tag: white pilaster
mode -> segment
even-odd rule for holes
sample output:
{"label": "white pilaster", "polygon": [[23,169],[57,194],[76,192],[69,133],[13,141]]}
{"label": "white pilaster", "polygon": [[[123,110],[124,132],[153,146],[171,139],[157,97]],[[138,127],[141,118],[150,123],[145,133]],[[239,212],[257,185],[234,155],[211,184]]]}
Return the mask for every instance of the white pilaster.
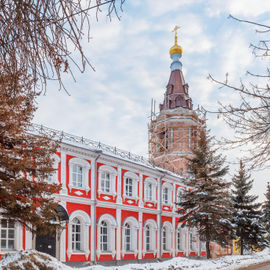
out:
{"label": "white pilaster", "polygon": [[139,175],[139,207],[143,207],[143,176],[141,172]]}
{"label": "white pilaster", "polygon": [[[95,257],[94,259],[95,254],[94,249],[95,251],[97,247],[96,246],[95,239],[94,235],[95,231],[96,220],[92,219],[91,223],[92,223],[91,226],[91,254],[90,252],[91,256],[91,261],[94,261]],[[94,212],[94,207],[96,206],[92,205],[91,206],[91,214],[92,218],[93,218],[92,212],[93,214]],[[94,188],[93,188],[91,189],[92,195]],[[92,179],[93,179],[92,175],[91,178]],[[94,167],[93,165],[92,168]],[[92,186],[93,187],[93,184]]]}
{"label": "white pilaster", "polygon": [[138,252],[139,250],[138,259],[142,259],[142,251],[143,247],[142,242],[143,229],[142,218],[142,213],[143,212],[139,211],[139,233],[138,237],[139,241]]}
{"label": "white pilaster", "polygon": [[118,167],[118,171],[117,184],[117,203],[121,204],[122,202],[121,190],[122,182],[122,174],[121,176],[122,168],[120,167]]}
{"label": "white pilaster", "polygon": [[67,179],[66,170],[66,155],[65,151],[61,150],[61,180],[62,188],[61,193],[63,194],[67,194],[66,177]]}
{"label": "white pilaster", "polygon": [[176,245],[176,240],[175,242],[176,238],[176,228],[175,230],[176,219],[174,215],[172,219],[173,232],[172,247],[173,251],[172,249],[173,253],[173,257],[175,257]]}
{"label": "white pilaster", "polygon": [[121,221],[121,209],[116,209],[116,214],[117,226],[116,241],[117,241],[116,244],[116,249],[117,253],[116,254],[116,258],[117,260],[121,260],[121,230],[122,226]]}

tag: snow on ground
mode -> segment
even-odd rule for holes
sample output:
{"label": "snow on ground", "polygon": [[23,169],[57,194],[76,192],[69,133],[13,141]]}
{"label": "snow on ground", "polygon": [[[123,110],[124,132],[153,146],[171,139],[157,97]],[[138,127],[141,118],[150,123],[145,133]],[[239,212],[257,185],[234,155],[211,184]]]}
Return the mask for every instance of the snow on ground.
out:
{"label": "snow on ground", "polygon": [[[122,266],[109,267],[99,266],[99,265],[80,268],[80,270],[151,270],[190,270],[188,269],[197,270],[213,270],[217,269],[222,270],[236,270],[254,264],[262,263],[270,260],[270,249],[265,249],[264,251],[242,256],[238,255],[227,256],[215,259],[207,260],[206,259],[198,260],[183,258],[174,258],[170,260],[156,263],[134,264],[130,264]],[[54,258],[46,254],[35,251],[23,251],[14,253],[3,258],[0,262],[0,269],[3,270],[74,270],[77,269],[69,267],[61,263]]]}

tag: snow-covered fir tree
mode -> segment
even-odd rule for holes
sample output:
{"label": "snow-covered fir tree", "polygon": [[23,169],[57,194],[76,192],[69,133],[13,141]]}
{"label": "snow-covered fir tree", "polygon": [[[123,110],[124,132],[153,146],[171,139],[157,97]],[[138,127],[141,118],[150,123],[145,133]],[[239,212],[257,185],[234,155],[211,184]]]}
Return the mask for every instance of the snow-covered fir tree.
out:
{"label": "snow-covered fir tree", "polygon": [[236,237],[239,237],[240,252],[242,256],[245,250],[256,248],[261,248],[266,246],[267,242],[264,236],[266,232],[264,227],[262,223],[260,222],[262,214],[260,210],[261,204],[256,202],[258,196],[249,194],[253,184],[250,174],[246,170],[244,164],[240,160],[240,166],[239,170],[232,180],[233,185],[231,198],[233,206],[233,214],[232,223],[234,224]]}
{"label": "snow-covered fir tree", "polygon": [[193,158],[189,160],[190,171],[192,177],[185,183],[190,187],[184,191],[179,206],[182,210],[179,210],[180,217],[179,221],[183,222],[183,226],[195,227],[198,231],[201,241],[205,241],[206,244],[207,258],[211,258],[210,249],[210,241],[216,241],[225,246],[231,238],[232,225],[230,221],[231,219],[231,209],[229,187],[231,185],[222,178],[228,172],[228,167],[224,165],[225,158],[222,157],[212,145],[213,138],[209,136],[209,132],[204,127],[199,133],[197,145],[193,152]]}
{"label": "snow-covered fir tree", "polygon": [[269,243],[270,239],[270,183],[268,182],[267,186],[267,190],[265,194],[266,200],[263,204],[262,207],[262,221],[265,227],[267,233],[266,234],[266,238]]}

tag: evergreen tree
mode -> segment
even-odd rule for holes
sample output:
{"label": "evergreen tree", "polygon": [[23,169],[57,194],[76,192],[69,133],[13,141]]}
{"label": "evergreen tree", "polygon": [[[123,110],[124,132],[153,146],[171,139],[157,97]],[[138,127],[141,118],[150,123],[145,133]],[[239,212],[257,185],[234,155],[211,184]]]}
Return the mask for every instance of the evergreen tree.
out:
{"label": "evergreen tree", "polygon": [[248,194],[252,187],[253,183],[250,174],[246,170],[241,160],[240,163],[240,168],[237,174],[233,177],[232,181],[233,187],[232,191],[233,215],[232,221],[235,227],[235,233],[239,240],[241,255],[243,255],[244,249],[259,248],[267,246],[267,242],[264,237],[266,232],[263,225],[260,222],[262,214],[259,209],[261,205],[260,203],[256,203],[258,196]]}
{"label": "evergreen tree", "polygon": [[58,191],[60,187],[59,185],[50,185],[44,181],[54,170],[52,165],[53,161],[52,154],[56,152],[58,145],[49,138],[45,136],[32,135],[28,133],[30,122],[36,109],[34,102],[36,95],[32,89],[33,82],[21,72],[15,72],[11,76],[0,73],[0,123],[1,127],[0,132],[0,201],[1,217],[8,219],[12,219],[26,226],[33,231],[37,228],[42,231],[47,231],[53,229],[51,225],[51,220],[55,214],[54,210],[57,205],[51,195]]}
{"label": "evergreen tree", "polygon": [[266,231],[266,238],[269,243],[270,239],[270,186],[269,181],[267,185],[267,190],[265,194],[266,200],[263,204],[262,206],[262,210],[263,214],[262,217],[262,221],[265,227]]}
{"label": "evergreen tree", "polygon": [[206,243],[207,258],[211,258],[210,249],[210,241],[217,241],[222,245],[226,245],[230,239],[232,226],[230,221],[231,217],[231,212],[229,190],[228,191],[230,184],[223,180],[222,177],[228,172],[228,167],[223,165],[225,160],[221,155],[216,153],[218,149],[214,149],[212,142],[213,138],[209,136],[209,132],[204,127],[199,133],[197,145],[193,151],[193,158],[189,160],[190,170],[192,177],[185,183],[190,187],[183,192],[182,199],[178,206],[180,207],[179,214],[181,215],[179,221],[183,222],[183,226],[195,227],[198,231],[201,241],[205,241]]}

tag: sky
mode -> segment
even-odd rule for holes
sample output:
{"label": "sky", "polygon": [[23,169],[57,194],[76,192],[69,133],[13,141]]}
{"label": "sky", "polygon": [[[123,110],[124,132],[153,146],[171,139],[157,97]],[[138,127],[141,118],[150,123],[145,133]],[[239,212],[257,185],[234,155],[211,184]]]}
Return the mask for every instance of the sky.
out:
{"label": "sky", "polygon": [[[248,0],[175,0],[166,1],[162,0],[126,0],[120,13],[120,21],[114,15],[111,20],[106,15],[106,9],[100,14],[97,22],[94,12],[91,16],[90,43],[86,39],[81,42],[86,55],[95,69],[95,72],[88,66],[83,74],[78,69],[73,69],[76,82],[69,73],[64,75],[64,83],[69,94],[59,88],[56,83],[50,82],[45,95],[41,95],[38,99],[38,109],[32,122],[98,141],[147,157],[148,149],[148,132],[147,125],[149,121],[152,97],[156,101],[157,107],[162,101],[170,73],[170,63],[169,50],[174,42],[174,35],[172,31],[175,25],[180,26],[178,42],[183,47],[183,54],[181,59],[185,80],[189,85],[189,92],[195,108],[199,105],[210,111],[217,110],[219,101],[226,103],[235,103],[238,99],[237,95],[213,83],[207,79],[209,74],[220,80],[224,80],[227,72],[231,82],[237,85],[241,77],[246,79],[246,71],[262,71],[265,66],[265,60],[257,59],[253,56],[249,46],[251,42],[255,43],[262,38],[266,38],[268,34],[257,34],[256,27],[228,18],[229,14],[240,18],[270,25],[270,8],[269,1],[261,0],[254,1]],[[222,119],[218,119],[214,114],[208,116],[208,124],[212,134],[219,138],[223,136],[233,136],[233,131],[228,129]],[[260,200],[264,200],[264,195],[267,181],[270,181],[269,170],[252,173],[254,180],[253,193],[259,195]],[[226,155],[230,166],[229,178],[234,174],[237,166],[233,164],[240,155],[238,150],[230,151],[221,150],[222,154]],[[75,51],[74,57],[79,60],[78,56]]]}

